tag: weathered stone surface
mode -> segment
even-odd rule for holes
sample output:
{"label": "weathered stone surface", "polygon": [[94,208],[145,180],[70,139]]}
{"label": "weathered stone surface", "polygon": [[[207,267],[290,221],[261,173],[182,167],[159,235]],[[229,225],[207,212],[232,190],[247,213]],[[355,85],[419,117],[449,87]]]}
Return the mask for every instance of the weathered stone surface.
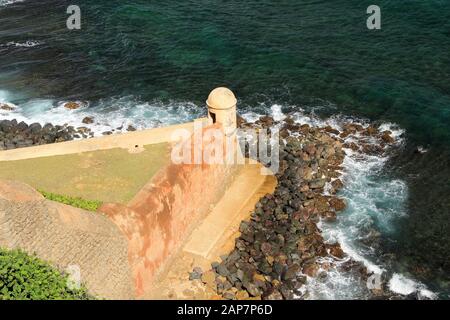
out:
{"label": "weathered stone surface", "polygon": [[344,252],[338,243],[330,245],[328,245],[328,246],[330,254],[340,259],[344,258],[345,254]]}
{"label": "weathered stone surface", "polygon": [[45,199],[40,193],[26,184],[19,182],[0,179],[0,200],[14,201],[18,202],[33,201],[37,201]]}
{"label": "weathered stone surface", "polygon": [[279,291],[275,289],[271,289],[270,291],[266,293],[267,294],[263,297],[264,299],[265,300],[284,300],[284,299],[282,295]]}
{"label": "weathered stone surface", "polygon": [[312,189],[317,189],[324,188],[324,187],[326,183],[326,179],[317,179],[310,182],[309,187]]}
{"label": "weathered stone surface", "polygon": [[339,179],[335,179],[337,180],[332,181],[331,185],[332,185],[334,193],[335,193],[344,187],[344,186],[343,182]]}
{"label": "weathered stone surface", "polygon": [[[118,228],[106,217],[100,214],[90,212],[43,199],[21,184],[15,185],[2,182],[0,184],[0,246],[11,249],[19,248],[31,254],[35,253],[38,257],[51,263],[63,271],[70,266],[80,267],[81,279],[91,293],[100,298],[123,299],[130,299],[134,298],[133,284],[130,267],[128,261],[127,241]],[[10,195],[13,189],[17,194],[13,199]]]}
{"label": "weathered stone surface", "polygon": [[201,269],[202,268],[196,267],[193,270],[193,272],[189,273],[189,279],[192,280],[201,279],[202,277],[202,273],[203,273]]}
{"label": "weathered stone surface", "polygon": [[235,297],[236,297],[237,300],[245,300],[249,298],[248,292],[244,290],[241,290],[237,292]]}
{"label": "weathered stone surface", "polygon": [[319,266],[315,263],[310,263],[312,264],[305,265],[303,268],[303,273],[311,277],[315,277],[317,275],[319,268]]}
{"label": "weathered stone surface", "polygon": [[216,276],[215,272],[214,272],[210,270],[210,271],[205,272],[201,277],[202,282],[206,284],[208,287],[216,289]]}
{"label": "weathered stone surface", "polygon": [[364,130],[363,134],[370,136],[374,136],[378,134],[378,129],[372,126],[370,126],[365,130]]}

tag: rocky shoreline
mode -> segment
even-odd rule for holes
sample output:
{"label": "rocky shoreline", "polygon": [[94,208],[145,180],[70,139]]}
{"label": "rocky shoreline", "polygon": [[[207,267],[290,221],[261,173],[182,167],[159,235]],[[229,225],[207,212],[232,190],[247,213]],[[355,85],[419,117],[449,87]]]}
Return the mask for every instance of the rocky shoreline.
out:
{"label": "rocky shoreline", "polygon": [[[43,127],[40,123],[35,123],[27,124],[27,122],[14,120],[0,120],[0,150],[6,150],[60,142],[73,140],[79,138],[85,138],[92,137],[93,133],[90,129],[85,127],[75,128],[66,124],[64,125],[54,125],[50,123],[46,123]],[[10,112],[15,110],[15,106],[4,103],[0,103],[0,110]],[[65,104],[66,109],[75,109],[80,107],[80,104],[74,102],[70,102]],[[91,123],[89,122],[83,122],[84,123]]]}
{"label": "rocky shoreline", "polygon": [[[15,119],[11,120],[0,120],[0,150],[7,150],[32,146],[80,139],[91,138],[95,135],[89,126],[95,123],[94,117],[86,116],[81,121],[84,126],[76,127],[67,124],[61,125],[55,125],[48,123],[42,126],[40,123],[34,123],[28,124],[23,121],[19,121]],[[128,125],[109,130],[101,133],[103,135],[109,135],[125,131],[130,132],[138,130],[134,126]],[[75,110],[85,106],[85,103],[79,102],[68,102],[63,105],[68,110]],[[14,105],[0,102],[0,111],[8,113],[14,111],[16,107]]]}
{"label": "rocky shoreline", "polygon": [[[235,248],[219,262],[213,262],[211,270],[204,272],[199,268],[195,268],[189,278],[194,281],[201,281],[223,299],[264,299],[271,300],[294,299],[308,299],[306,285],[308,277],[326,277],[327,270],[336,267],[354,272],[360,277],[361,281],[366,282],[370,274],[364,265],[346,256],[339,243],[326,243],[318,226],[319,221],[334,221],[339,213],[346,208],[345,202],[335,194],[345,185],[340,178],[344,169],[342,165],[346,155],[346,149],[361,154],[379,155],[385,152],[388,146],[396,142],[389,131],[382,131],[374,125],[365,126],[350,122],[343,125],[341,131],[331,127],[312,127],[307,124],[299,125],[289,116],[282,121],[277,121],[265,115],[254,123],[246,123],[240,118],[239,125],[243,128],[269,129],[275,126],[280,127],[280,169],[276,176],[279,182],[274,193],[264,196],[257,204],[249,221],[243,221],[240,226],[240,235],[235,242]],[[393,298],[393,294],[388,292],[385,283],[382,289],[368,289],[368,296],[372,298]]]}
{"label": "rocky shoreline", "polygon": [[42,125],[38,123],[33,123],[29,125],[24,122],[19,122],[15,120],[0,120],[0,150],[6,150],[27,147],[35,145],[40,145],[59,142],[72,140],[77,137],[79,133],[72,126],[63,126],[48,124]]}

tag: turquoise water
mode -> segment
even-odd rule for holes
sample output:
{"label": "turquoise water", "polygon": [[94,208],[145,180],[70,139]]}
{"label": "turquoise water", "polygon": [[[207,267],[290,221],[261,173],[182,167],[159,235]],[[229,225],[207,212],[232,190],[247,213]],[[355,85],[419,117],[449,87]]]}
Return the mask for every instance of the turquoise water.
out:
{"label": "turquoise water", "polygon": [[[397,263],[393,267],[419,279],[438,292],[450,292],[450,197],[450,5],[449,1],[438,0],[376,1],[382,11],[382,30],[371,31],[366,28],[366,9],[373,1],[336,0],[332,1],[267,0],[251,1],[121,1],[77,0],[82,12],[82,28],[79,32],[66,30],[66,8],[71,2],[54,0],[26,1],[0,1],[0,98],[19,105],[19,115],[29,119],[78,122],[87,113],[102,119],[102,129],[129,121],[143,127],[183,121],[202,114],[204,101],[210,90],[219,85],[229,86],[238,95],[240,110],[266,113],[273,104],[282,106],[283,111],[314,110],[323,117],[339,114],[398,124],[404,131],[404,143],[367,185],[375,185],[374,189],[390,181],[403,181],[407,191],[401,201],[390,195],[370,194],[377,210],[405,212],[406,217],[391,220],[387,223],[373,223],[384,236],[376,254],[395,254]],[[58,106],[64,100],[81,100],[89,102],[89,109],[69,115],[64,114]],[[429,149],[428,153],[420,154],[413,152],[419,144]]]}

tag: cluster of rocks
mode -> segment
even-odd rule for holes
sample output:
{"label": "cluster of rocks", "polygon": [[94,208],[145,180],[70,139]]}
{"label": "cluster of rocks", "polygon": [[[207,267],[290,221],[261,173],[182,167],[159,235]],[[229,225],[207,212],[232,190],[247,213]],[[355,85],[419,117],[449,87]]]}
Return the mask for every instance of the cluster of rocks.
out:
{"label": "cluster of rocks", "polygon": [[[73,102],[68,102],[64,104],[64,108],[71,110],[75,110],[80,108],[85,105],[85,103],[79,102],[75,102],[71,101]],[[83,117],[82,123],[85,124],[93,124],[95,121],[93,117],[88,116],[84,118]],[[112,129],[108,131],[102,132],[102,135],[110,135],[114,133],[116,131],[121,131],[123,130],[123,126],[122,126],[115,129]],[[76,129],[80,131],[84,134],[89,133],[87,134],[92,134],[89,128],[84,127],[80,127]],[[128,131],[135,131],[137,130],[134,126],[130,125],[128,125],[126,129]]]}
{"label": "cluster of rocks", "polygon": [[[5,150],[32,146],[66,141],[83,138],[89,138],[94,137],[94,132],[87,126],[74,127],[66,124],[62,125],[53,125],[48,123],[43,126],[38,123],[27,124],[23,121],[19,122],[15,120],[0,120],[0,150]],[[63,105],[67,110],[73,110],[81,108],[84,104],[80,102],[68,102]],[[86,125],[90,125],[95,123],[94,117],[88,116],[83,118],[82,123]],[[0,103],[0,110],[7,111],[12,111],[16,108],[8,104]],[[111,135],[116,131],[120,131],[124,128],[121,127],[101,133],[104,135]],[[127,131],[136,131],[135,126],[129,125],[126,128]]]}
{"label": "cluster of rocks", "polygon": [[[203,272],[197,268],[190,274],[190,279],[199,279],[224,299],[300,299],[306,297],[305,286],[308,277],[315,277],[331,268],[330,261],[347,261],[342,263],[345,267],[355,269],[360,273],[362,278],[367,278],[367,270],[360,264],[348,259],[338,243],[325,243],[317,224],[321,220],[334,221],[338,213],[346,208],[346,203],[335,194],[344,186],[340,178],[343,169],[342,164],[346,155],[344,148],[348,147],[358,152],[364,153],[383,152],[384,145],[394,142],[389,132],[381,132],[375,127],[365,127],[351,123],[346,124],[341,132],[329,126],[320,128],[297,124],[289,117],[278,123],[270,117],[263,117],[254,123],[245,123],[241,118],[238,124],[242,127],[263,128],[268,129],[279,126],[282,143],[280,147],[280,168],[277,174],[278,184],[273,194],[267,194],[257,204],[249,221],[243,221],[240,226],[240,235],[235,242],[235,248],[219,262],[213,262],[211,271]],[[359,138],[357,143],[352,141],[350,146],[344,139],[351,135]],[[372,143],[375,138],[378,143]],[[372,145],[378,146],[373,150]],[[327,257],[331,259],[320,259]]]}
{"label": "cluster of rocks", "polygon": [[[23,121],[19,122],[15,119],[11,120],[0,120],[0,150],[6,150],[32,146],[72,140],[76,138],[92,136],[89,129],[83,130],[84,128],[75,129],[74,127],[66,125],[53,125],[48,123],[43,126],[38,123],[34,123],[28,124]],[[8,104],[0,103],[0,110],[9,111],[14,111],[15,107]]]}
{"label": "cluster of rocks", "polygon": [[29,125],[24,122],[18,122],[15,120],[0,120],[0,150],[3,150],[19,148],[65,141],[71,140],[77,135],[77,131],[72,126],[63,126],[48,124],[43,126],[38,123],[33,123]]}
{"label": "cluster of rocks", "polygon": [[9,111],[13,111],[14,109],[15,108],[9,105],[4,103],[0,103],[0,110]]}
{"label": "cluster of rocks", "polygon": [[[110,135],[115,134],[113,133],[117,131],[121,132],[123,130],[124,126],[122,124],[122,126],[115,128],[117,129],[112,129],[109,131],[102,132],[102,135]],[[126,129],[126,131],[131,132],[138,130],[133,126],[131,125],[128,125]]]}

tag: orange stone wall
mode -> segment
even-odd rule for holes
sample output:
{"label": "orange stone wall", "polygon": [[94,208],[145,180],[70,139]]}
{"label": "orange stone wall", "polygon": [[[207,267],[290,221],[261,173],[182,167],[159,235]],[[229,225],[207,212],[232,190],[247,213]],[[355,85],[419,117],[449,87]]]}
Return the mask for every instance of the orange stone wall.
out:
{"label": "orange stone wall", "polygon": [[145,186],[127,206],[116,204],[104,204],[100,210],[109,216],[119,227],[125,235],[129,242],[129,261],[132,269],[136,292],[136,297],[140,296],[150,289],[155,276],[164,266],[168,259],[180,249],[196,224],[223,195],[238,169],[237,165],[177,164],[171,163],[164,168]]}

